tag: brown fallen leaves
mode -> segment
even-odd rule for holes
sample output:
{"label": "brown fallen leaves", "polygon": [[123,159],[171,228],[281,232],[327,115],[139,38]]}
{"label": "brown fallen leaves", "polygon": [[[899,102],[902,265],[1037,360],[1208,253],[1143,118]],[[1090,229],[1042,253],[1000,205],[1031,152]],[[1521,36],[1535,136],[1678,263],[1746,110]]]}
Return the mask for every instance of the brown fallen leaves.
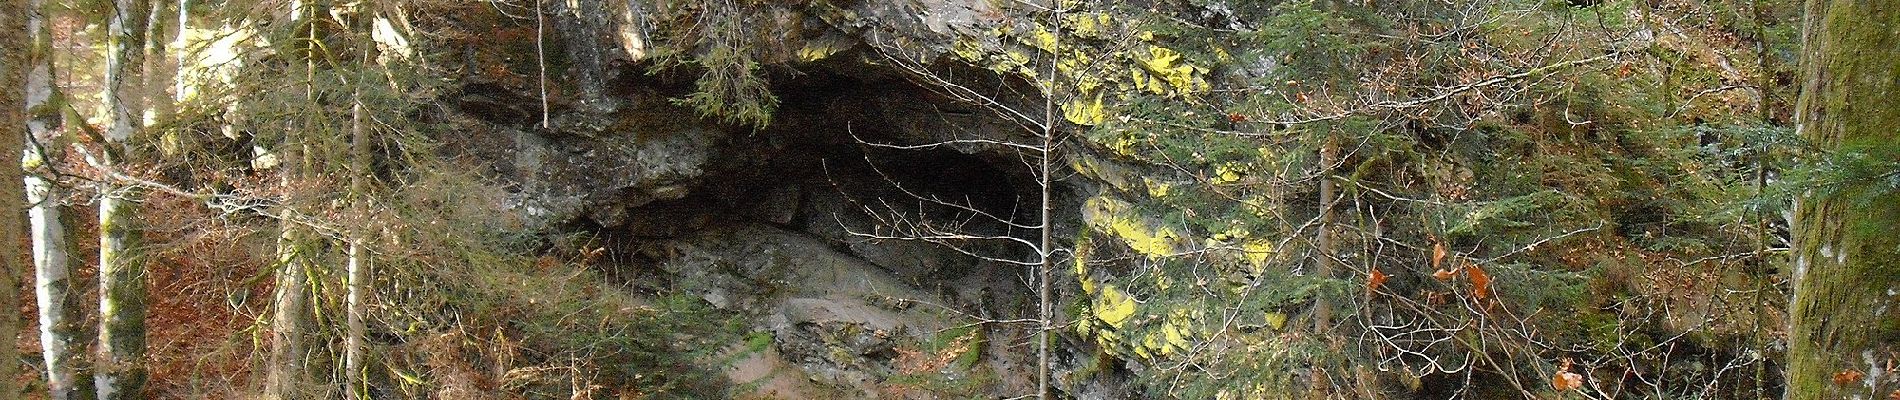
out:
{"label": "brown fallen leaves", "polygon": [[1443,261],[1447,255],[1447,251],[1442,241],[1434,244],[1431,260],[1431,266],[1435,269],[1443,270],[1441,267]]}
{"label": "brown fallen leaves", "polygon": [[1434,243],[1431,259],[1431,265],[1435,270],[1431,276],[1441,281],[1449,281],[1454,278],[1461,272],[1469,278],[1472,285],[1472,296],[1480,301],[1489,297],[1491,293],[1490,286],[1493,280],[1485,270],[1465,259],[1461,258],[1453,262],[1461,265],[1450,268],[1443,267],[1448,254],[1443,242]]}
{"label": "brown fallen leaves", "polygon": [[1551,379],[1552,387],[1559,391],[1576,390],[1582,387],[1583,382],[1580,374],[1570,371],[1572,364],[1571,359],[1565,358],[1559,370]]}
{"label": "brown fallen leaves", "polygon": [[1489,296],[1491,279],[1487,273],[1481,268],[1475,265],[1468,265],[1465,269],[1466,274],[1470,278],[1474,297],[1480,300],[1484,300]]}
{"label": "brown fallen leaves", "polygon": [[1372,268],[1370,272],[1366,286],[1366,290],[1369,295],[1380,287],[1389,277],[1377,268]]}
{"label": "brown fallen leaves", "polygon": [[1455,277],[1456,272],[1451,270],[1439,269],[1432,274],[1434,278],[1443,281],[1447,281]]}
{"label": "brown fallen leaves", "polygon": [[1833,382],[1838,385],[1848,385],[1860,380],[1864,375],[1864,373],[1860,371],[1852,369],[1848,369],[1837,372],[1833,376]]}

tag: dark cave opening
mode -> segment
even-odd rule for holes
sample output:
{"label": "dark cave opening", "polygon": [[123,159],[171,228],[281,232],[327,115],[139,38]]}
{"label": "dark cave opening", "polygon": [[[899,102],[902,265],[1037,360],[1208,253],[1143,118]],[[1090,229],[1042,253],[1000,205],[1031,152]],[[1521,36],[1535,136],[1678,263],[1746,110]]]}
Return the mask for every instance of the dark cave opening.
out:
{"label": "dark cave opening", "polygon": [[[774,74],[774,92],[781,102],[771,125],[764,128],[730,127],[690,193],[678,199],[650,201],[628,208],[620,225],[578,227],[638,248],[712,229],[750,224],[765,224],[821,239],[838,251],[873,263],[921,287],[968,279],[994,281],[1006,298],[1019,297],[1021,268],[1007,268],[982,258],[1030,260],[1036,252],[1011,240],[962,239],[931,242],[896,238],[928,231],[988,237],[1034,240],[1039,232],[1024,228],[1038,223],[1040,187],[1032,168],[1035,156],[1004,145],[972,144],[970,139],[1026,142],[1029,134],[990,110],[948,98],[905,78],[889,68],[856,61],[830,61]],[[1073,188],[1056,183],[1056,220],[1073,220],[1080,200]],[[665,255],[637,257],[659,262]]]}
{"label": "dark cave opening", "polygon": [[[1031,156],[1003,146],[953,145],[945,143],[968,138],[1015,140],[1015,127],[976,106],[957,103],[878,67],[855,62],[831,62],[804,70],[779,74],[774,90],[781,102],[773,123],[762,130],[735,127],[694,195],[677,201],[656,203],[647,207],[670,207],[674,203],[720,206],[718,219],[749,219],[809,230],[824,219],[809,215],[786,215],[786,204],[758,204],[762,202],[798,201],[798,214],[872,210],[944,221],[959,221],[959,227],[982,230],[986,234],[1022,234],[994,230],[1009,224],[986,224],[981,220],[996,219],[1020,223],[1035,217],[1038,186],[1030,167]],[[808,200],[837,195],[850,210],[813,208]]]}

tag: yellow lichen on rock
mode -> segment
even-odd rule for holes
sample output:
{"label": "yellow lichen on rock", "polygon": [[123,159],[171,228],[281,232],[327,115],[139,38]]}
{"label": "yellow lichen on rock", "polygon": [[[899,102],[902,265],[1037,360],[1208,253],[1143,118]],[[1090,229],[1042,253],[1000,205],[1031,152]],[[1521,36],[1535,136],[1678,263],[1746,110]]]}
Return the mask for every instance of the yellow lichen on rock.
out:
{"label": "yellow lichen on rock", "polygon": [[1225,184],[1239,182],[1245,174],[1250,168],[1245,164],[1233,162],[1229,162],[1216,165],[1214,173],[1209,179],[1210,183],[1217,184]]}
{"label": "yellow lichen on rock", "polygon": [[1151,222],[1142,217],[1130,215],[1131,205],[1125,202],[1101,196],[1097,196],[1085,201],[1084,219],[1097,230],[1115,236],[1136,252],[1152,258],[1164,257],[1176,254],[1185,246],[1184,236],[1178,233],[1174,229]]}
{"label": "yellow lichen on rock", "polygon": [[813,62],[825,59],[836,53],[840,50],[830,43],[811,43],[797,50],[797,56],[800,61],[805,62]]}
{"label": "yellow lichen on rock", "polygon": [[1265,267],[1273,252],[1273,242],[1262,239],[1254,239],[1242,243],[1241,248],[1243,257],[1256,274],[1264,271]]}
{"label": "yellow lichen on rock", "polygon": [[965,62],[976,64],[980,64],[985,58],[986,52],[981,43],[972,38],[964,37],[957,39],[952,46],[952,53]]}
{"label": "yellow lichen on rock", "polygon": [[1136,304],[1132,298],[1114,286],[1105,284],[1100,286],[1100,293],[1092,299],[1092,305],[1096,318],[1109,325],[1112,330],[1122,328],[1133,315],[1136,309]]}
{"label": "yellow lichen on rock", "polygon": [[1112,21],[1109,15],[1101,13],[1066,14],[1063,18],[1066,25],[1076,36],[1086,38],[1102,38],[1110,27]]}
{"label": "yellow lichen on rock", "polygon": [[1181,62],[1182,55],[1177,51],[1163,47],[1151,45],[1145,57],[1137,56],[1135,60],[1138,67],[1131,72],[1136,90],[1145,90],[1156,95],[1167,95],[1171,93],[1185,95],[1191,95],[1207,91],[1212,86],[1202,77],[1208,72],[1207,68],[1185,64]]}
{"label": "yellow lichen on rock", "polygon": [[1190,311],[1184,308],[1178,308],[1171,311],[1161,330],[1165,340],[1161,342],[1159,350],[1161,354],[1166,355],[1190,349],[1193,345],[1192,339],[1195,335],[1193,328],[1194,319]]}
{"label": "yellow lichen on rock", "polygon": [[1102,95],[1097,93],[1092,100],[1085,98],[1078,98],[1066,103],[1062,107],[1065,119],[1069,122],[1078,125],[1091,126],[1103,123],[1105,116]]}
{"label": "yellow lichen on rock", "polygon": [[1038,22],[1034,26],[1028,37],[1021,40],[1026,44],[1052,54],[1058,54],[1060,41],[1056,34]]}
{"label": "yellow lichen on rock", "polygon": [[1155,198],[1167,197],[1173,190],[1174,184],[1158,180],[1148,177],[1143,177],[1143,182],[1149,196]]}

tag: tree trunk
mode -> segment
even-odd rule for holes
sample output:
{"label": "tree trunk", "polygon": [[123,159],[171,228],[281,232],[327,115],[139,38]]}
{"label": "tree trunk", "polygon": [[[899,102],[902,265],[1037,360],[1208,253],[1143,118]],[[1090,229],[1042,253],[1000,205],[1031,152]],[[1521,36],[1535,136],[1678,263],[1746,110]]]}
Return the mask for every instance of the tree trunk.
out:
{"label": "tree trunk", "polygon": [[1045,97],[1045,113],[1041,135],[1040,156],[1037,174],[1040,192],[1039,210],[1038,283],[1039,327],[1037,336],[1038,344],[1038,357],[1037,398],[1046,400],[1052,396],[1050,382],[1052,360],[1050,351],[1051,341],[1050,333],[1055,329],[1053,302],[1053,228],[1052,223],[1053,161],[1055,144],[1053,95],[1048,93]]}
{"label": "tree trunk", "polygon": [[[1334,244],[1330,233],[1333,213],[1332,208],[1337,201],[1337,191],[1335,182],[1331,179],[1333,167],[1339,151],[1335,142],[1330,133],[1319,149],[1319,203],[1320,208],[1315,243],[1317,253],[1316,275],[1323,278],[1333,278],[1335,274],[1333,270]],[[1324,334],[1330,330],[1332,315],[1332,303],[1322,296],[1315,301],[1313,316],[1314,332]]]}
{"label": "tree trunk", "polygon": [[[170,56],[165,38],[168,30],[167,5],[167,0],[147,0],[146,31],[144,48],[147,53],[140,67],[140,73],[142,94],[146,96],[142,125],[149,128],[169,123],[175,110],[166,89],[171,86],[171,65],[165,61]],[[170,129],[162,129],[164,136],[169,136],[178,130]]]}
{"label": "tree trunk", "polygon": [[28,145],[24,151],[24,166],[34,172],[24,177],[35,274],[35,293],[39,312],[40,336],[49,400],[91,399],[93,392],[90,377],[81,374],[85,344],[78,341],[82,332],[79,315],[81,300],[72,288],[70,268],[71,252],[62,217],[62,193],[51,177],[44,177],[46,160],[56,159],[62,144],[57,128],[60,116],[53,101],[54,85],[51,25],[44,14],[44,0],[33,0],[28,24],[32,42],[27,54],[30,71],[27,77]]}
{"label": "tree trunk", "polygon": [[[273,300],[269,363],[266,367],[266,398],[280,400],[310,397],[301,388],[309,380],[305,366],[308,361],[305,338],[311,318],[306,260],[311,238],[304,228],[290,221],[280,221],[281,233],[277,251],[280,263]],[[292,1],[291,19],[306,31],[305,44],[295,56],[303,58],[305,99],[311,107],[317,107],[314,78],[317,36],[316,5],[298,1]],[[283,139],[278,152],[282,155],[279,173],[281,185],[288,189],[297,183],[301,173],[310,166],[301,131],[312,129],[311,118],[305,118],[306,126],[300,128],[293,123],[286,123]]]}
{"label": "tree trunk", "polygon": [[[1848,187],[1812,193],[1798,199],[1794,219],[1794,297],[1791,301],[1786,399],[1888,398],[1895,395],[1900,382],[1887,368],[1900,344],[1900,294],[1900,233],[1892,224],[1900,218],[1900,195],[1868,187],[1886,183],[1850,183]],[[1900,65],[1900,5],[1887,0],[1807,0],[1803,36],[1806,50],[1803,56],[1804,82],[1796,116],[1799,135],[1836,155],[1861,154],[1887,164],[1896,161],[1895,145],[1900,139]]]}
{"label": "tree trunk", "polygon": [[[161,47],[169,49],[173,62],[166,64],[165,81],[154,79],[153,83],[164,82],[171,88],[171,103],[158,113],[159,118],[175,125],[180,123],[177,119],[179,106],[184,103],[191,84],[188,75],[192,65],[188,40],[190,0],[176,0],[172,22],[173,40],[168,44],[155,40]],[[159,145],[160,152],[167,157],[177,156],[197,146],[192,140],[193,132],[180,126],[176,129],[166,129]],[[160,16],[155,13],[155,18]]]}
{"label": "tree trunk", "polygon": [[[365,303],[370,280],[369,261],[363,245],[364,235],[358,234],[348,244],[347,267],[347,331],[345,341],[345,375],[348,400],[358,400],[367,387],[361,379],[364,373],[363,358],[363,341],[366,330],[365,321]],[[368,137],[364,125],[364,110],[360,99],[352,107],[350,151],[351,155],[351,169],[350,196],[352,202],[361,202],[363,197],[367,196],[367,182],[369,164],[367,154]]]}
{"label": "tree trunk", "polygon": [[[24,132],[17,129],[25,124],[26,103],[22,97],[26,74],[26,53],[17,50],[27,47],[27,0],[0,0],[0,48],[9,49],[0,54],[0,91],[0,126],[15,133],[0,138],[0,154],[20,154]],[[0,398],[19,398],[22,390],[15,378],[18,352],[13,342],[20,330],[21,319],[18,313],[18,285],[21,268],[18,246],[0,246],[0,341],[0,380]],[[17,185],[0,185],[0,224],[0,239],[18,241],[23,197]],[[17,168],[0,168],[0,182],[19,182],[21,170]]]}
{"label": "tree trunk", "polygon": [[266,372],[266,399],[289,399],[304,398],[301,388],[305,380],[306,347],[303,342],[303,337],[309,323],[308,286],[302,252],[306,238],[301,229],[284,222],[284,228],[278,247],[280,265],[273,300],[273,312],[270,333],[270,357]]}
{"label": "tree trunk", "polygon": [[[112,187],[99,199],[100,271],[100,331],[95,382],[100,399],[120,399],[141,398],[146,374],[139,360],[144,354],[146,302],[145,269],[137,223],[136,205],[128,197],[133,194],[131,187]],[[142,115],[138,101],[144,98],[139,88],[140,79],[130,74],[143,65],[146,24],[150,4],[141,0],[115,0],[110,18],[104,96],[111,108],[106,147],[105,164],[110,166],[125,162],[134,148],[126,144],[140,128]]]}
{"label": "tree trunk", "polygon": [[[1043,88],[1043,119],[1039,138],[1042,143],[1036,148],[1040,151],[1036,174],[1039,186],[1038,225],[1038,294],[1038,355],[1037,398],[1043,400],[1052,399],[1051,384],[1052,355],[1050,348],[1053,344],[1051,334],[1055,328],[1053,273],[1054,266],[1053,229],[1052,217],[1055,206],[1052,202],[1056,138],[1057,108],[1055,101],[1056,89],[1052,83]],[[1062,32],[1058,23],[1054,36],[1060,40]],[[1058,76],[1051,62],[1050,77]],[[1055,19],[1059,21],[1062,15],[1058,14]]]}

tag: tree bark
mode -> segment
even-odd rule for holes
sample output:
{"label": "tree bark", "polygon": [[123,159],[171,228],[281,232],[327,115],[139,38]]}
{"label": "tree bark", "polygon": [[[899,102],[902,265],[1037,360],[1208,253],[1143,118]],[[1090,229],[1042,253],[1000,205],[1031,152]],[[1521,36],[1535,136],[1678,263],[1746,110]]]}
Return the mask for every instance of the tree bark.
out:
{"label": "tree bark", "polygon": [[[273,300],[273,311],[270,335],[269,363],[266,367],[266,398],[278,400],[308,398],[302,387],[309,379],[305,365],[308,361],[305,338],[311,318],[306,250],[311,246],[311,238],[304,228],[289,221],[280,221],[281,233],[277,251],[280,263]],[[303,59],[305,101],[312,107],[317,107],[315,87],[315,53],[317,40],[317,5],[293,0],[291,18],[308,35],[296,56]],[[301,131],[316,128],[312,126],[299,127],[292,123],[286,123],[283,141],[280,145],[280,184],[287,189],[295,185],[310,164]]]}
{"label": "tree bark", "polygon": [[[1037,398],[1043,400],[1052,399],[1051,372],[1053,361],[1051,352],[1052,340],[1051,333],[1055,328],[1053,273],[1054,266],[1053,221],[1054,204],[1052,200],[1056,143],[1057,107],[1055,101],[1056,89],[1052,83],[1044,88],[1043,120],[1038,140],[1042,141],[1037,148],[1040,153],[1036,172],[1039,188],[1038,219],[1038,290],[1038,355]],[[1059,41],[1062,35],[1061,24],[1054,24],[1057,28],[1053,36]],[[1059,76],[1052,63],[1049,72],[1051,77]],[[1062,15],[1058,14],[1054,20],[1060,21]]]}
{"label": "tree bark", "polygon": [[[1315,243],[1317,253],[1316,274],[1323,278],[1333,278],[1335,274],[1333,269],[1334,245],[1330,232],[1333,214],[1332,208],[1337,201],[1336,185],[1332,178],[1332,169],[1337,161],[1339,151],[1336,143],[1330,134],[1324,140],[1319,151],[1319,204],[1320,208]],[[1313,316],[1314,332],[1323,334],[1329,331],[1332,321],[1332,303],[1322,296],[1315,301]]]}
{"label": "tree bark", "polygon": [[[1794,297],[1791,301],[1786,399],[1890,398],[1900,386],[1900,380],[1886,370],[1900,344],[1900,319],[1894,315],[1900,305],[1900,233],[1892,224],[1900,218],[1900,195],[1850,181],[1846,187],[1818,190],[1798,198],[1794,218]],[[1803,85],[1796,116],[1799,135],[1838,157],[1845,154],[1860,154],[1888,163],[1896,162],[1895,144],[1900,142],[1900,64],[1900,4],[1888,0],[1807,0],[1804,26]]]}
{"label": "tree bark", "polygon": [[33,172],[24,176],[35,276],[35,294],[39,311],[40,337],[49,400],[87,399],[93,396],[90,376],[82,375],[84,343],[78,341],[82,333],[79,315],[82,300],[72,288],[70,265],[72,256],[62,217],[63,193],[48,174],[47,160],[57,159],[62,143],[58,129],[60,114],[56,109],[50,24],[45,15],[44,0],[33,0],[27,21],[32,42],[27,52],[29,72],[26,79],[28,120],[28,144],[23,152],[24,168]]}
{"label": "tree bark", "polygon": [[[27,0],[2,0],[0,4],[0,48],[9,49],[0,55],[0,126],[15,132],[0,139],[0,154],[20,154],[24,131],[19,130],[25,123],[25,101],[23,97],[27,63],[25,52],[17,51],[27,46]],[[0,341],[0,387],[0,398],[18,398],[23,390],[15,379],[18,353],[13,341],[20,331],[21,319],[18,310],[18,286],[21,267],[20,253],[17,246],[0,246]],[[0,185],[0,232],[0,239],[17,240],[19,236],[23,196],[18,185]],[[21,170],[17,168],[0,168],[0,182],[19,182]]]}
{"label": "tree bark", "polygon": [[[145,351],[145,320],[146,310],[145,265],[140,242],[136,205],[129,199],[134,188],[109,186],[99,201],[100,327],[95,385],[101,400],[141,398],[146,378],[144,368],[139,361]],[[141,127],[142,114],[138,102],[144,98],[139,86],[142,80],[132,74],[143,64],[146,28],[149,4],[142,0],[114,0],[110,18],[104,91],[103,97],[111,107],[104,164],[111,166],[125,162],[134,148],[127,143]]]}
{"label": "tree bark", "polygon": [[306,380],[305,366],[307,349],[302,339],[309,323],[308,282],[301,248],[305,246],[306,237],[299,228],[283,223],[284,228],[278,247],[280,265],[273,300],[273,310],[270,334],[269,364],[266,368],[266,399],[291,399],[304,398],[301,387]]}
{"label": "tree bark", "polygon": [[[146,29],[145,41],[143,46],[147,54],[141,61],[140,74],[142,94],[146,96],[142,126],[152,127],[168,123],[175,111],[167,90],[171,85],[171,64],[166,62],[169,55],[166,37],[168,29],[167,4],[167,0],[145,0],[147,4]],[[161,129],[165,136],[173,135],[176,130],[170,129]]]}
{"label": "tree bark", "polygon": [[[363,342],[366,329],[365,322],[366,300],[370,279],[370,265],[362,241],[367,239],[358,234],[349,242],[346,268],[347,280],[347,329],[345,341],[345,374],[347,385],[347,399],[356,400],[365,393],[366,385],[361,379],[364,373],[363,358]],[[368,138],[364,123],[364,110],[360,99],[352,106],[351,137],[350,143],[351,163],[350,197],[352,202],[360,202],[367,194],[367,182],[369,171],[369,161],[367,152]]]}

